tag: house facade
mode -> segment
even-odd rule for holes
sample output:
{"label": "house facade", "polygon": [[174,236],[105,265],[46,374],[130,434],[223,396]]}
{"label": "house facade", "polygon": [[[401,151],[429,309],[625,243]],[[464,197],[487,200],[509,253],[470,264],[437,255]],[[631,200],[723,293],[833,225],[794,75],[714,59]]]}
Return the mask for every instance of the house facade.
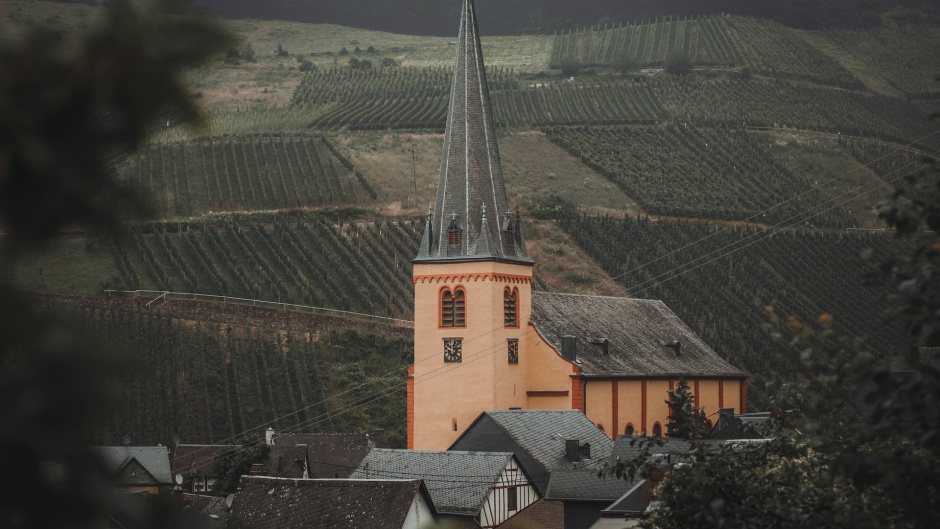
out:
{"label": "house facade", "polygon": [[528,257],[520,217],[509,210],[473,1],[465,0],[456,49],[453,79],[436,200],[427,220],[413,271],[415,290],[415,361],[407,376],[408,448],[446,450],[482,411],[515,409],[574,409],[582,411],[612,439],[623,433],[665,434],[668,392],[681,377],[688,380],[698,404],[709,415],[724,407],[746,412],[746,374],[723,360],[660,301],[596,296],[573,296],[532,291],[534,262]]}

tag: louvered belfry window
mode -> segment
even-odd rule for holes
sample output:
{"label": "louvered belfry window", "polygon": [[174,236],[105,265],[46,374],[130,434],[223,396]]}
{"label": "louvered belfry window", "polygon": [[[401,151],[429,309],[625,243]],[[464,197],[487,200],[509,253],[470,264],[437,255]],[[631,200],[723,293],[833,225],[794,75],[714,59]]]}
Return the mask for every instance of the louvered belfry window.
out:
{"label": "louvered belfry window", "polygon": [[504,292],[504,325],[507,327],[518,327],[518,291],[516,288],[511,290],[507,288]]}
{"label": "louvered belfry window", "polygon": [[463,290],[458,288],[456,291],[444,290],[441,295],[441,327],[464,327],[466,322],[465,313],[465,294]]}
{"label": "louvered belfry window", "polygon": [[460,231],[456,229],[453,229],[448,232],[448,244],[454,246],[460,246]]}

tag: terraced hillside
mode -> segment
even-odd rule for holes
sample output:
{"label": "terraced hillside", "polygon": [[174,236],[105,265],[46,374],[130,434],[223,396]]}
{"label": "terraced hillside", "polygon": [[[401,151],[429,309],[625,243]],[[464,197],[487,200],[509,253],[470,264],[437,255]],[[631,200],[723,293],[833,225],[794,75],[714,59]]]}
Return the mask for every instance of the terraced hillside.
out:
{"label": "terraced hillside", "polygon": [[752,373],[751,385],[756,403],[762,403],[784,384],[792,381],[799,360],[786,343],[772,340],[764,307],[773,307],[779,315],[791,315],[804,322],[814,322],[823,314],[831,314],[849,336],[866,337],[867,345],[873,352],[899,351],[906,347],[906,334],[900,322],[884,320],[887,295],[885,288],[863,285],[866,267],[861,258],[862,251],[872,249],[875,262],[910,251],[910,247],[889,236],[879,235],[729,228],[693,223],[652,222],[632,219],[581,218],[564,221],[563,226],[576,242],[635,297],[661,299],[722,356]]}
{"label": "terraced hillside", "polygon": [[[314,318],[297,318],[279,327],[180,318],[173,307],[147,307],[140,303],[116,299],[104,300],[69,299],[46,302],[47,311],[78,320],[89,331],[108,341],[114,349],[133,352],[134,369],[114,388],[119,407],[97,430],[98,443],[117,444],[128,434],[138,444],[167,444],[177,433],[187,443],[225,442],[245,431],[274,427],[277,431],[330,432],[363,431],[384,428],[395,446],[404,447],[405,400],[404,371],[411,362],[412,349],[410,333],[372,333],[360,330],[333,330],[339,325]],[[239,308],[229,307],[229,318],[238,319]]]}
{"label": "terraced hillside", "polygon": [[187,142],[154,145],[136,154],[119,168],[127,180],[150,195],[157,218],[189,217],[212,211],[244,211],[367,204],[378,197],[368,182],[323,136],[271,134],[208,138]]}
{"label": "terraced hillside", "polygon": [[863,89],[864,85],[849,70],[802,38],[799,32],[778,23],[767,20],[723,15],[698,18],[669,17],[614,27],[593,27],[574,30],[555,35],[551,64],[554,69],[566,66],[613,68],[662,67],[671,57],[684,56],[697,66],[736,68],[749,68],[755,73],[772,77],[809,81],[849,89]]}

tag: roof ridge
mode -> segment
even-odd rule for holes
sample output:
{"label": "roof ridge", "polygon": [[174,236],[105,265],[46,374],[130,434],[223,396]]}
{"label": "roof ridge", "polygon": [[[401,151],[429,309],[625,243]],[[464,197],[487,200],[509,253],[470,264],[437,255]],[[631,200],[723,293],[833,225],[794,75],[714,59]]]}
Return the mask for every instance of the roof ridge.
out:
{"label": "roof ridge", "polygon": [[658,299],[638,298],[627,296],[616,296],[606,295],[584,294],[556,292],[537,291],[533,290],[533,295],[550,295],[572,297],[582,297],[608,299],[620,299],[641,302],[660,303],[664,303],[664,301]]}

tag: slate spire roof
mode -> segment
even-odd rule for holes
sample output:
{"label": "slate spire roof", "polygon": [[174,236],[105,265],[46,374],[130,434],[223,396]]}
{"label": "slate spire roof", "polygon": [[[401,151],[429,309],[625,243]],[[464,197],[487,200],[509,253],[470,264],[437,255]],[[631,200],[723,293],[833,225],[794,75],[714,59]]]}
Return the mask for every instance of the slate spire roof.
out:
{"label": "slate spire roof", "polygon": [[530,264],[518,220],[509,209],[502,172],[492,108],[490,102],[473,0],[465,0],[459,32],[436,202],[427,222],[416,262],[428,262],[480,260],[497,260]]}

